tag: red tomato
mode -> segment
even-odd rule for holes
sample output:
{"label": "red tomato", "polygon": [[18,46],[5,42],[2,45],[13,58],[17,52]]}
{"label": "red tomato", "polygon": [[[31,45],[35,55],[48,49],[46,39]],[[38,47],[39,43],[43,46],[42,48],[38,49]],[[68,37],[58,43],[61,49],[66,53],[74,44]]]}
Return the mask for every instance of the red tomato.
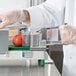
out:
{"label": "red tomato", "polygon": [[18,34],[14,36],[12,41],[15,46],[22,46],[23,42],[23,36],[20,34]]}

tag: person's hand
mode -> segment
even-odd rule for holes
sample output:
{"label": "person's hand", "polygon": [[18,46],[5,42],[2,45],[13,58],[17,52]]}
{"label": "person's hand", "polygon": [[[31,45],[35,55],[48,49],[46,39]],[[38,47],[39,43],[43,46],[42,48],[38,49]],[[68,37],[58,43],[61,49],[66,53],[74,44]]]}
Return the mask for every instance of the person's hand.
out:
{"label": "person's hand", "polygon": [[63,44],[76,44],[76,29],[71,26],[67,25],[63,25],[59,27],[60,31],[61,40]]}
{"label": "person's hand", "polygon": [[[0,24],[0,28],[2,28],[6,26],[10,25],[14,23],[18,22],[22,23],[20,22],[24,22],[28,21],[28,11],[26,10],[21,11],[15,10],[17,11],[12,11],[5,13],[1,15],[0,14],[0,19],[1,23]],[[26,19],[27,17],[27,21]]]}

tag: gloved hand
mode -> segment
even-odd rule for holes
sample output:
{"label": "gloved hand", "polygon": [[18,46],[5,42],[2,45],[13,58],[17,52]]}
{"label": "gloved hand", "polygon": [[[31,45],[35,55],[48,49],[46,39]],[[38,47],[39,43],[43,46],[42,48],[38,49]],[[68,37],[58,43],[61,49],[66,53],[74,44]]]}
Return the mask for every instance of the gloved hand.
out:
{"label": "gloved hand", "polygon": [[0,14],[0,19],[1,23],[0,24],[0,28],[2,28],[8,25],[10,25],[14,23],[18,22],[22,23],[20,22],[26,22],[27,21],[26,18],[28,14],[27,15],[28,11],[26,10],[21,11],[15,10],[17,11],[12,11],[5,13],[1,15]]}
{"label": "gloved hand", "polygon": [[76,44],[76,29],[74,27],[67,25],[63,25],[59,27],[60,30],[61,40],[63,44]]}

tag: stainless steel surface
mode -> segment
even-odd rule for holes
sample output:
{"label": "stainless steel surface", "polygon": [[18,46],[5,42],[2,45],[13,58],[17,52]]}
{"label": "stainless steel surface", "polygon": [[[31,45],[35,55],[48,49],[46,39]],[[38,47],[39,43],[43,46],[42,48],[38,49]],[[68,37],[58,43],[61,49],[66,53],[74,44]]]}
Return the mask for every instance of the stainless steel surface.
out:
{"label": "stainless steel surface", "polygon": [[[23,66],[34,65],[38,65],[38,60],[43,59],[45,59],[45,63],[53,63],[53,60],[49,58],[51,57],[45,52],[43,51],[27,51],[23,52],[26,54],[23,56],[21,51],[10,51],[7,57],[7,55],[0,55],[0,66]],[[31,62],[33,63],[30,63]]]}
{"label": "stainless steel surface", "polygon": [[20,66],[6,67],[0,67],[0,76],[61,76],[56,68],[54,64],[45,64],[45,67],[33,66],[35,67],[32,66],[28,67]]}
{"label": "stainless steel surface", "polygon": [[64,44],[60,41],[49,41],[51,40],[47,41],[47,42],[46,46],[53,45],[66,45],[68,44]]}
{"label": "stainless steel surface", "polygon": [[31,47],[31,51],[45,51],[46,49],[46,47]]}
{"label": "stainless steel surface", "polygon": [[46,43],[47,47],[49,45],[64,45],[60,42],[62,41],[53,41],[47,40],[47,45]]}
{"label": "stainless steel surface", "polygon": [[45,67],[41,67],[35,66],[36,67],[29,66],[31,67],[26,67],[22,66],[21,68],[21,66],[17,67],[0,67],[0,76],[48,76],[48,65],[45,65]]}
{"label": "stainless steel surface", "polygon": [[[48,54],[46,55],[47,58],[47,61],[46,62],[47,64],[46,63],[44,67],[41,67],[37,65],[36,66],[32,66],[30,65],[30,66],[6,66],[4,67],[4,66],[0,66],[0,76],[60,76],[60,75],[54,64],[54,63],[51,64],[51,63],[48,64],[47,62],[51,62],[51,59],[50,59]],[[48,55],[48,56],[47,55]]]}
{"label": "stainless steel surface", "polygon": [[[31,66],[22,66],[24,65],[20,66],[2,66],[4,67],[0,66],[0,76],[46,76],[47,75],[48,76],[48,72],[47,68],[48,70],[48,65],[46,64],[45,67],[40,67],[37,65],[33,66],[29,65]],[[51,62],[48,57],[49,57],[47,53],[46,53],[45,57],[46,61],[47,59],[48,61],[45,62],[47,63],[49,61]]]}
{"label": "stainless steel surface", "polygon": [[0,29],[0,54],[6,54],[4,53],[8,52],[8,29]]}

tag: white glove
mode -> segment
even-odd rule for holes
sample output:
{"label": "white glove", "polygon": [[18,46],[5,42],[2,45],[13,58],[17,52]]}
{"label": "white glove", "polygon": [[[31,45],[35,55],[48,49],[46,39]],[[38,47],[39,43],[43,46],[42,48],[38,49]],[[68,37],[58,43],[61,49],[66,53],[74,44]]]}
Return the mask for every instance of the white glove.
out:
{"label": "white glove", "polygon": [[26,21],[25,16],[23,11],[19,11],[15,10],[17,11],[12,11],[5,13],[1,15],[0,14],[0,19],[1,23],[0,24],[0,28],[2,28],[8,25],[10,25],[17,22],[25,22]]}
{"label": "white glove", "polygon": [[61,40],[63,44],[76,44],[76,29],[71,26],[67,25],[63,25],[59,27],[60,30]]}

